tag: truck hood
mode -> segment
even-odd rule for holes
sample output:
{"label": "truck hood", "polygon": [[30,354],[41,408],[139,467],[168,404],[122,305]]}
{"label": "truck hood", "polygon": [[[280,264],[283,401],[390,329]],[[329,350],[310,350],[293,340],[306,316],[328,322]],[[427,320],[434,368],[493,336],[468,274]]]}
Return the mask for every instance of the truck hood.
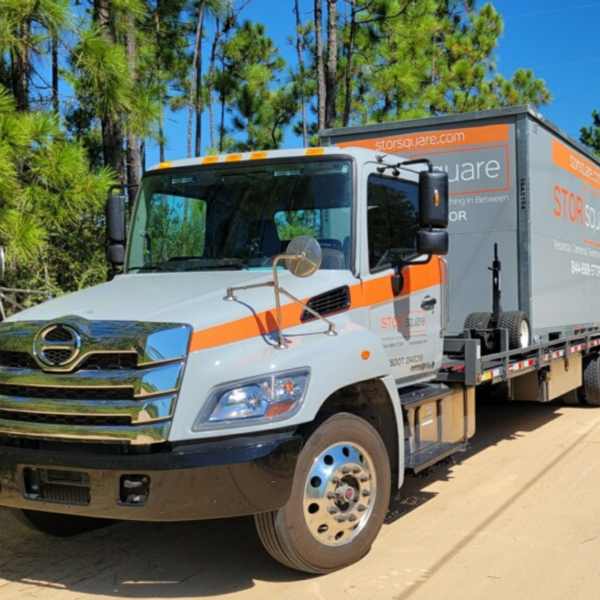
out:
{"label": "truck hood", "polygon": [[[253,271],[182,273],[160,273],[125,275],[118,276],[112,281],[48,301],[10,317],[9,321],[56,321],[68,316],[78,316],[89,320],[134,321],[190,324],[195,329],[209,327],[275,308],[274,289],[267,287],[235,291],[236,301],[224,301],[228,287],[243,286],[252,286],[272,281],[272,270]],[[300,299],[306,299],[341,286],[357,283],[357,279],[348,271],[323,270],[306,279],[298,279],[286,271],[279,272],[280,286]],[[289,304],[289,300],[282,296],[282,304]]]}

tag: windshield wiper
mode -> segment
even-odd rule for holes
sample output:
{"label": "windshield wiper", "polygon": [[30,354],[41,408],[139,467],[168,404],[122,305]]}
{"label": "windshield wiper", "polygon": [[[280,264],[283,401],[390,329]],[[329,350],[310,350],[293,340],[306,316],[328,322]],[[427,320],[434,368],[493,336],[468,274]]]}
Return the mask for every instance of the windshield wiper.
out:
{"label": "windshield wiper", "polygon": [[144,265],[138,266],[128,267],[128,272],[132,270],[137,270],[138,272],[143,271],[162,271],[171,272],[176,271],[176,269],[159,264],[148,263]]}
{"label": "windshield wiper", "polygon": [[236,262],[234,263],[215,264],[205,265],[197,265],[189,267],[184,269],[184,271],[191,271],[214,270],[239,270],[250,269],[247,265],[241,262]]}

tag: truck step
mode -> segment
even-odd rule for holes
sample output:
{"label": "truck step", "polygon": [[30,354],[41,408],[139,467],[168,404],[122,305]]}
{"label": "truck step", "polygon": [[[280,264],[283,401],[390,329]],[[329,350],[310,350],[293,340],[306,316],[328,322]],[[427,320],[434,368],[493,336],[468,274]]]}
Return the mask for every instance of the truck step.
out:
{"label": "truck step", "polygon": [[440,461],[458,451],[464,451],[467,447],[466,443],[462,442],[454,443],[438,442],[420,450],[406,457],[405,462],[405,470],[411,474],[417,474],[430,466]]}
{"label": "truck step", "polygon": [[408,408],[408,407],[413,408],[421,404],[446,397],[452,394],[452,390],[447,386],[443,384],[423,384],[410,389],[410,390],[400,395],[400,401],[403,407]]}

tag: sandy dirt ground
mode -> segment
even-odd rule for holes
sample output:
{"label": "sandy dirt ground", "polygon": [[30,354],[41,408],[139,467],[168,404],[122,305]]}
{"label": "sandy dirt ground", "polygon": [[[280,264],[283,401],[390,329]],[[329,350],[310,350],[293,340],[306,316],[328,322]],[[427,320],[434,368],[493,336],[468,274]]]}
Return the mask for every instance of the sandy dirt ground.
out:
{"label": "sandy dirt ground", "polygon": [[262,549],[250,519],[174,524],[122,523],[71,539],[52,539],[20,525],[8,511],[0,510],[0,600],[33,598],[59,600],[142,598],[233,598],[241,600],[337,599],[427,599],[594,600],[600,598],[600,410],[520,403],[493,403],[478,405],[478,431],[468,452],[459,456],[453,464],[437,468],[429,478],[407,479],[401,499],[392,504],[388,518],[371,552],[358,564],[328,576],[313,577],[293,572],[272,561]]}

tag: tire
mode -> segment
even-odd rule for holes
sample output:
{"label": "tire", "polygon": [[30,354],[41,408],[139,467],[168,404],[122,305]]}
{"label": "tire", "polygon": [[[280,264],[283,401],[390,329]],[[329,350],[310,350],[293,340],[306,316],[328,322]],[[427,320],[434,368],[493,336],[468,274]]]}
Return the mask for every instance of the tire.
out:
{"label": "tire", "polygon": [[318,426],[306,441],[298,459],[290,500],[282,509],[254,516],[257,532],[265,548],[274,559],[293,569],[315,574],[329,573],[352,564],[362,558],[370,549],[383,523],[389,505],[391,486],[391,473],[388,455],[384,444],[376,430],[364,420],[346,413],[338,413],[328,418]]}
{"label": "tire", "polygon": [[563,404],[570,406],[581,406],[587,403],[584,400],[581,388],[577,388],[568,392],[561,397]]}
{"label": "tire", "polygon": [[476,330],[475,338],[480,340],[481,344],[482,350],[489,352],[493,350],[493,333],[482,333],[481,330],[490,330],[492,327],[492,314],[488,312],[474,312],[467,315],[464,324],[464,330]]}
{"label": "tire", "polygon": [[112,520],[105,519],[38,511],[23,509],[14,509],[13,513],[18,521],[32,529],[50,535],[58,537],[69,537],[106,526],[112,523]]}
{"label": "tire", "polygon": [[507,311],[502,313],[497,324],[499,329],[507,329],[509,336],[509,349],[519,349],[528,347],[531,343],[531,330],[529,320],[525,312],[521,311]]}
{"label": "tire", "polygon": [[586,364],[584,364],[583,379],[583,389],[586,403],[591,406],[600,406],[600,360],[598,355],[594,354],[589,357]]}

